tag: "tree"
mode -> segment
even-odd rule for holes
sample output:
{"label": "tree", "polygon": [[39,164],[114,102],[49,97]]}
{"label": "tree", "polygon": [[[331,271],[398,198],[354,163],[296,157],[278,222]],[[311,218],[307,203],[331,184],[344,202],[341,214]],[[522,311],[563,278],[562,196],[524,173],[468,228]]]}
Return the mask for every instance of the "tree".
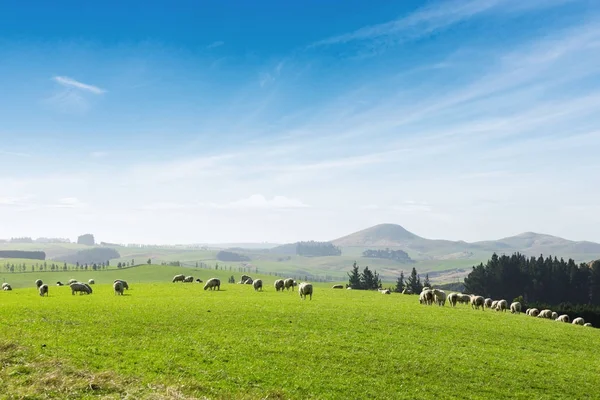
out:
{"label": "tree", "polygon": [[235,279],[233,275],[228,279],[228,283],[235,283]]}
{"label": "tree", "polygon": [[79,244],[91,246],[94,246],[95,244],[95,240],[93,234],[85,234],[78,237],[77,242]]}
{"label": "tree", "polygon": [[121,262],[118,262],[117,267],[117,268],[121,269],[119,268],[122,268],[122,266]]}
{"label": "tree", "polygon": [[131,264],[132,266],[136,263],[134,263],[134,259],[131,260]]}
{"label": "tree", "polygon": [[152,260],[151,259],[150,257],[147,261],[147,264],[150,265]]}
{"label": "tree", "polygon": [[402,270],[396,282],[396,286],[394,290],[396,292],[402,292],[404,288],[405,284],[404,279],[404,275]]}
{"label": "tree", "polygon": [[411,291],[414,294],[419,294],[422,290],[423,286],[421,283],[420,278],[417,273],[415,268],[413,266],[411,273],[411,274],[407,281],[407,286]]}
{"label": "tree", "polygon": [[362,288],[366,290],[370,290],[374,288],[374,278],[375,280],[373,273],[369,270],[368,266],[366,267],[365,267],[361,275],[361,284]]}
{"label": "tree", "polygon": [[431,284],[429,280],[428,273],[427,273],[424,281],[423,284],[424,287],[428,287],[431,288]]}
{"label": "tree", "polygon": [[361,289],[362,287],[361,277],[359,272],[359,268],[356,262],[354,262],[352,269],[352,270],[349,274],[348,272],[349,280],[348,286],[352,288],[353,289]]}

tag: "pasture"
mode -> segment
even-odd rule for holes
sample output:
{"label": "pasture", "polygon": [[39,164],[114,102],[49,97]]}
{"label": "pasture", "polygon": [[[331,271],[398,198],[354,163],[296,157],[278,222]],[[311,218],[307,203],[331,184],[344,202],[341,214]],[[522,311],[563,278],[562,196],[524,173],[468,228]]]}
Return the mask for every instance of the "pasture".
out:
{"label": "pasture", "polygon": [[[273,286],[274,277],[264,277],[265,291],[256,293],[250,285],[226,284],[230,271],[201,271],[202,280],[216,275],[222,279],[221,291],[203,291],[203,284],[170,283],[175,272],[196,275],[193,270],[175,267],[146,266],[117,271],[75,273],[73,277],[82,281],[94,277],[93,295],[72,296],[69,287],[50,286],[50,297],[40,298],[32,282],[10,292],[0,292],[0,398],[62,398],[77,399],[100,398],[127,398],[292,399],[383,399],[398,398],[535,399],[550,398],[588,399],[596,397],[600,381],[600,359],[594,354],[600,342],[600,330],[494,311],[475,311],[464,305],[455,308],[419,305],[417,296],[331,289],[329,284],[316,284],[313,300],[301,301],[297,292],[276,292]],[[110,283],[114,278],[128,279],[131,289],[122,296],[114,296]]]}

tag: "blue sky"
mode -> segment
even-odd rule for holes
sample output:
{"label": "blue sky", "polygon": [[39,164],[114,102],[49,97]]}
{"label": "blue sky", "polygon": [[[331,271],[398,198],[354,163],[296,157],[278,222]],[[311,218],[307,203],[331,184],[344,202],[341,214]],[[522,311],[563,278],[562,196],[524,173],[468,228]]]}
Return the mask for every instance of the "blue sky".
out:
{"label": "blue sky", "polygon": [[160,243],[327,240],[382,222],[398,223],[424,237],[476,241],[535,231],[581,240],[600,240],[600,80],[600,5],[593,1],[543,0],[465,0],[420,2],[309,1],[203,2],[118,2],[0,2],[0,170],[0,236],[59,236],[72,238],[88,230],[104,241]]}

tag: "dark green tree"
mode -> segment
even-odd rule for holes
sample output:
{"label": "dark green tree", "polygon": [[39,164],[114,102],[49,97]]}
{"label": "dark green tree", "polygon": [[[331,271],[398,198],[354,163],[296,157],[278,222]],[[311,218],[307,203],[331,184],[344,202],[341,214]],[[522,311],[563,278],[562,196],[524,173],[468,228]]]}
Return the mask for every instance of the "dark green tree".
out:
{"label": "dark green tree", "polygon": [[427,272],[425,279],[423,283],[423,287],[427,287],[431,288],[431,284],[429,280],[428,274]]}
{"label": "dark green tree", "polygon": [[411,274],[407,280],[407,285],[411,292],[415,294],[419,294],[422,290],[423,286],[421,283],[419,275],[417,273],[415,268],[413,267]]}
{"label": "dark green tree", "polygon": [[354,262],[352,269],[350,273],[348,273],[349,279],[349,281],[348,286],[352,288],[353,289],[362,289],[361,274],[360,276],[358,264]]}
{"label": "dark green tree", "polygon": [[394,291],[400,293],[403,291],[405,284],[404,279],[404,275],[402,270],[400,274],[400,275],[397,279],[395,289],[394,287]]}

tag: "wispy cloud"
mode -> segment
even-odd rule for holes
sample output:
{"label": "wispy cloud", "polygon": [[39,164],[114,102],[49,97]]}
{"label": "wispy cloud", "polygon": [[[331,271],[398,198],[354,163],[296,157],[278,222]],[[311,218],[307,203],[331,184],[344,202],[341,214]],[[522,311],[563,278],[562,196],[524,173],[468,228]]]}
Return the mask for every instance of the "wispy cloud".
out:
{"label": "wispy cloud", "polygon": [[69,88],[73,88],[92,93],[97,95],[102,94],[107,91],[96,86],[83,83],[71,78],[63,76],[56,76],[52,78],[56,82],[61,85]]}
{"label": "wispy cloud", "polygon": [[205,48],[209,49],[212,49],[223,46],[226,43],[222,41],[216,41],[210,44]]}

